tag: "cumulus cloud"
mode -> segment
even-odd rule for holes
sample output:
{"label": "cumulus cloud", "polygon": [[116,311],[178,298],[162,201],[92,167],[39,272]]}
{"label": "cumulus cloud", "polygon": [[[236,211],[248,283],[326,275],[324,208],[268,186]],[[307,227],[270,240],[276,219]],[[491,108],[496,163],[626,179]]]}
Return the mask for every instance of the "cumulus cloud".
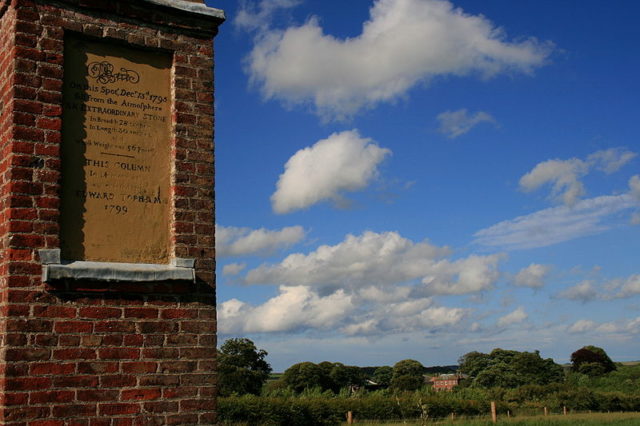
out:
{"label": "cumulus cloud", "polygon": [[371,139],[361,137],[356,130],[331,134],[328,138],[316,142],[313,146],[305,148],[295,153],[286,163],[284,173],[280,175],[276,191],[271,198],[273,210],[278,213],[287,213],[298,209],[302,209],[324,200],[331,200],[338,201],[342,199],[341,193],[347,191],[355,191],[366,187],[378,174],[378,166],[391,151],[375,144]]}
{"label": "cumulus cloud", "polygon": [[348,235],[343,242],[332,246],[324,245],[309,254],[295,253],[288,256],[278,264],[265,264],[247,272],[245,279],[246,284],[268,284],[305,285],[328,289],[343,288],[358,289],[369,292],[371,300],[376,297],[376,293],[371,287],[391,287],[420,280],[422,285],[413,286],[412,295],[417,296],[451,294],[467,294],[490,289],[499,277],[498,264],[503,256],[499,254],[484,256],[472,255],[465,258],[455,260],[445,259],[451,254],[448,248],[435,246],[425,241],[415,243],[394,232],[377,233],[368,231],[359,236]]}
{"label": "cumulus cloud", "polygon": [[424,276],[433,266],[438,259],[449,254],[449,249],[435,246],[426,241],[415,243],[394,232],[377,233],[368,231],[359,236],[349,235],[342,242],[332,246],[322,245],[309,254],[295,253],[288,256],[279,264],[263,265],[249,271],[246,276],[245,281],[250,284],[261,284],[279,283],[291,285],[330,286],[343,287],[347,286],[362,287],[392,283],[404,283]]}
{"label": "cumulus cloud", "polygon": [[292,8],[300,4],[303,0],[263,0],[258,3],[245,1],[241,1],[241,7],[238,11],[234,20],[234,25],[241,30],[250,31],[264,31],[268,30],[271,21],[276,13],[280,11]]}
{"label": "cumulus cloud", "polygon": [[617,280],[608,284],[608,287],[618,289],[614,297],[619,298],[623,298],[632,297],[640,294],[640,274],[636,274],[630,276],[625,279]]}
{"label": "cumulus cloud", "polygon": [[[640,175],[635,175],[630,178],[629,182],[630,192],[631,195],[635,200],[640,201]],[[631,224],[636,225],[640,225],[640,212],[634,212],[631,217]]]}
{"label": "cumulus cloud", "polygon": [[455,327],[468,316],[469,310],[461,308],[450,308],[436,305],[431,298],[420,298],[395,302],[379,301],[373,304],[361,299],[355,293],[341,289],[326,295],[321,295],[311,287],[303,286],[280,286],[278,295],[257,306],[251,305],[235,299],[222,303],[218,311],[218,323],[221,334],[242,333],[266,333],[299,332],[307,330],[337,330],[346,336],[366,336],[417,331],[432,332],[445,327]]}
{"label": "cumulus cloud", "polygon": [[616,172],[630,161],[637,156],[637,154],[624,148],[617,147],[619,148],[612,148],[605,150],[598,151],[588,156],[587,162],[607,174],[610,174]]}
{"label": "cumulus cloud", "polygon": [[567,160],[552,159],[539,163],[529,172],[520,178],[519,182],[521,190],[528,192],[534,191],[547,184],[551,185],[551,198],[568,206],[574,206],[586,192],[581,179],[594,168],[609,174],[617,171],[636,156],[636,154],[623,148],[612,148],[605,150],[601,150],[589,155],[586,160],[574,158]]}
{"label": "cumulus cloud", "polygon": [[523,249],[543,247],[585,236],[597,234],[609,229],[613,226],[610,222],[620,213],[634,207],[636,203],[629,194],[614,196],[603,196],[582,200],[575,204],[572,208],[565,206],[559,206],[546,209],[513,219],[504,221],[476,232],[474,242],[481,245],[511,249]]}
{"label": "cumulus cloud", "polygon": [[279,249],[288,247],[298,242],[304,237],[305,233],[304,229],[300,226],[296,226],[286,227],[279,230],[268,230],[264,228],[256,229],[252,229],[244,227],[228,227],[216,225],[216,254],[221,257],[228,256],[235,256],[261,254],[267,254]]}
{"label": "cumulus cloud", "polygon": [[593,330],[597,328],[597,323],[593,321],[589,320],[582,319],[577,321],[568,328],[568,332],[573,333],[585,333]]}
{"label": "cumulus cloud", "polygon": [[629,182],[630,192],[633,197],[637,200],[640,200],[640,175],[635,175],[630,178]]}
{"label": "cumulus cloud", "polygon": [[245,333],[277,332],[313,328],[327,329],[332,327],[343,319],[353,308],[352,297],[341,290],[323,298],[306,286],[281,286],[279,295],[258,306],[253,306],[236,299],[232,299],[221,304],[218,313],[218,321],[220,332],[224,334],[245,332]]}
{"label": "cumulus cloud", "polygon": [[550,271],[550,267],[546,265],[536,264],[530,264],[529,266],[520,270],[513,279],[513,283],[517,286],[523,287],[540,288],[544,286],[546,277]]}
{"label": "cumulus cloud", "polygon": [[246,267],[246,264],[242,263],[232,263],[224,266],[222,272],[223,275],[236,275],[243,271]]}
{"label": "cumulus cloud", "polygon": [[635,317],[637,318],[626,319],[610,322],[598,323],[591,320],[582,319],[577,321],[567,329],[569,332],[579,334],[593,332],[603,335],[617,334],[628,338],[630,333],[631,335],[640,334],[640,317]]}
{"label": "cumulus cloud", "polygon": [[597,288],[592,280],[585,280],[572,287],[558,294],[558,297],[573,300],[585,302],[596,300],[606,300],[621,299],[633,297],[640,295],[640,274],[635,274],[624,278],[617,278],[602,282]]}
{"label": "cumulus cloud", "polygon": [[487,78],[506,72],[530,73],[545,63],[552,49],[551,43],[541,43],[532,38],[517,42],[508,41],[504,31],[482,16],[466,14],[446,0],[376,0],[371,8],[369,20],[363,24],[361,34],[355,37],[340,39],[324,32],[319,20],[313,17],[302,25],[280,30],[273,29],[257,31],[254,48],[247,58],[247,69],[253,83],[259,85],[266,99],[279,99],[288,104],[313,104],[317,112],[327,118],[348,118],[362,109],[402,97],[413,87],[420,83],[426,83],[436,76],[452,75],[459,76],[474,74]]}
{"label": "cumulus cloud", "polygon": [[520,323],[526,320],[528,317],[522,305],[515,310],[510,313],[503,316],[498,319],[497,324],[500,327],[508,326],[513,324]]}
{"label": "cumulus cloud", "polygon": [[576,301],[587,302],[595,300],[601,297],[600,296],[592,281],[588,280],[585,280],[569,288],[558,294],[558,297]]}
{"label": "cumulus cloud", "polygon": [[385,309],[381,306],[381,311],[372,311],[372,318],[367,318],[359,322],[345,326],[341,331],[348,335],[371,335],[383,333],[404,333],[417,330],[424,331],[433,332],[446,327],[453,327],[460,323],[468,314],[468,310],[460,308],[448,308],[443,306],[431,307],[407,314],[388,312],[395,310],[396,306],[392,305]]}
{"label": "cumulus cloud", "polygon": [[438,115],[437,119],[440,123],[439,131],[452,139],[462,135],[468,132],[477,125],[484,122],[491,123],[496,123],[494,118],[488,113],[480,111],[470,115],[466,108],[454,111],[446,111]]}
{"label": "cumulus cloud", "polygon": [[505,257],[501,254],[494,254],[487,256],[472,255],[466,258],[455,261],[443,260],[438,262],[429,270],[427,275],[422,279],[425,293],[437,295],[445,295],[466,294],[475,293],[491,289],[499,277],[498,262]]}
{"label": "cumulus cloud", "polygon": [[579,198],[585,194],[584,186],[579,179],[588,173],[588,167],[586,163],[578,159],[571,159],[569,160],[550,160],[537,164],[533,170],[523,176],[520,180],[520,186],[523,191],[530,192],[548,183],[552,183],[552,197],[557,200],[562,201],[565,205],[572,206],[577,202]]}

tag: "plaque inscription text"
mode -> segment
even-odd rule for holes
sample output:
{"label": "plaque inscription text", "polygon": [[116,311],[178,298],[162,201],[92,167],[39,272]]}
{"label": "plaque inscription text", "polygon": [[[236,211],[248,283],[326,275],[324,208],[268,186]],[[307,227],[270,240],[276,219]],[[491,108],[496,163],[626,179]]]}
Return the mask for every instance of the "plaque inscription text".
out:
{"label": "plaque inscription text", "polygon": [[171,124],[171,56],[163,53],[134,49],[118,45],[69,37],[65,39],[63,102],[61,245],[63,258],[71,260],[142,263],[167,263],[169,255]]}

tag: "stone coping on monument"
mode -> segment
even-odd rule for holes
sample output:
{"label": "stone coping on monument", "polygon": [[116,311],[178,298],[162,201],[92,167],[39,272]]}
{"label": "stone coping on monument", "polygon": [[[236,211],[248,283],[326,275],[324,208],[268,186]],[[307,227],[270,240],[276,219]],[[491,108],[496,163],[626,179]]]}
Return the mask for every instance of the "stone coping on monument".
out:
{"label": "stone coping on monument", "polygon": [[111,281],[149,282],[179,280],[195,282],[195,259],[173,258],[170,265],[84,261],[65,261],[60,259],[60,249],[39,250],[42,265],[43,281],[47,282],[64,279],[85,280]]}
{"label": "stone coping on monument", "polygon": [[224,20],[226,20],[224,10],[213,8],[201,3],[196,3],[184,0],[142,0],[151,4],[174,8],[188,12],[207,16]]}

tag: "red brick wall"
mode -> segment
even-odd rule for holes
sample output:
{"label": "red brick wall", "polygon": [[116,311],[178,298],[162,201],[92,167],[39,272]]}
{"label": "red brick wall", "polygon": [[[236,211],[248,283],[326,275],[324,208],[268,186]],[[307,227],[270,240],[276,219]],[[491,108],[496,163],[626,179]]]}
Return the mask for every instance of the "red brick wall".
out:
{"label": "red brick wall", "polygon": [[[116,425],[215,424],[215,315],[213,160],[213,37],[219,22],[207,21],[129,0],[51,2],[26,0],[0,0],[8,7],[0,19],[0,148],[0,346],[0,423],[8,425]],[[174,101],[172,245],[173,256],[196,258],[197,283],[175,282],[145,283],[110,283],[70,281],[51,284],[43,283],[37,249],[59,247],[59,196],[64,32],[70,31],[125,41],[134,46],[173,51]]]}

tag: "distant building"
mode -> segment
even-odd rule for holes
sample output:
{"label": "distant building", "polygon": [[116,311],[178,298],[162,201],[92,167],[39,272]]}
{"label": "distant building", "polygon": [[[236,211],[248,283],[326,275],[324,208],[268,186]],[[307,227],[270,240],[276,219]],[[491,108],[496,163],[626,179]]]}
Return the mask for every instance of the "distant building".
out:
{"label": "distant building", "polygon": [[467,376],[460,374],[440,374],[442,375],[432,377],[428,380],[432,383],[432,388],[437,391],[445,390],[449,391],[460,384],[460,381]]}

